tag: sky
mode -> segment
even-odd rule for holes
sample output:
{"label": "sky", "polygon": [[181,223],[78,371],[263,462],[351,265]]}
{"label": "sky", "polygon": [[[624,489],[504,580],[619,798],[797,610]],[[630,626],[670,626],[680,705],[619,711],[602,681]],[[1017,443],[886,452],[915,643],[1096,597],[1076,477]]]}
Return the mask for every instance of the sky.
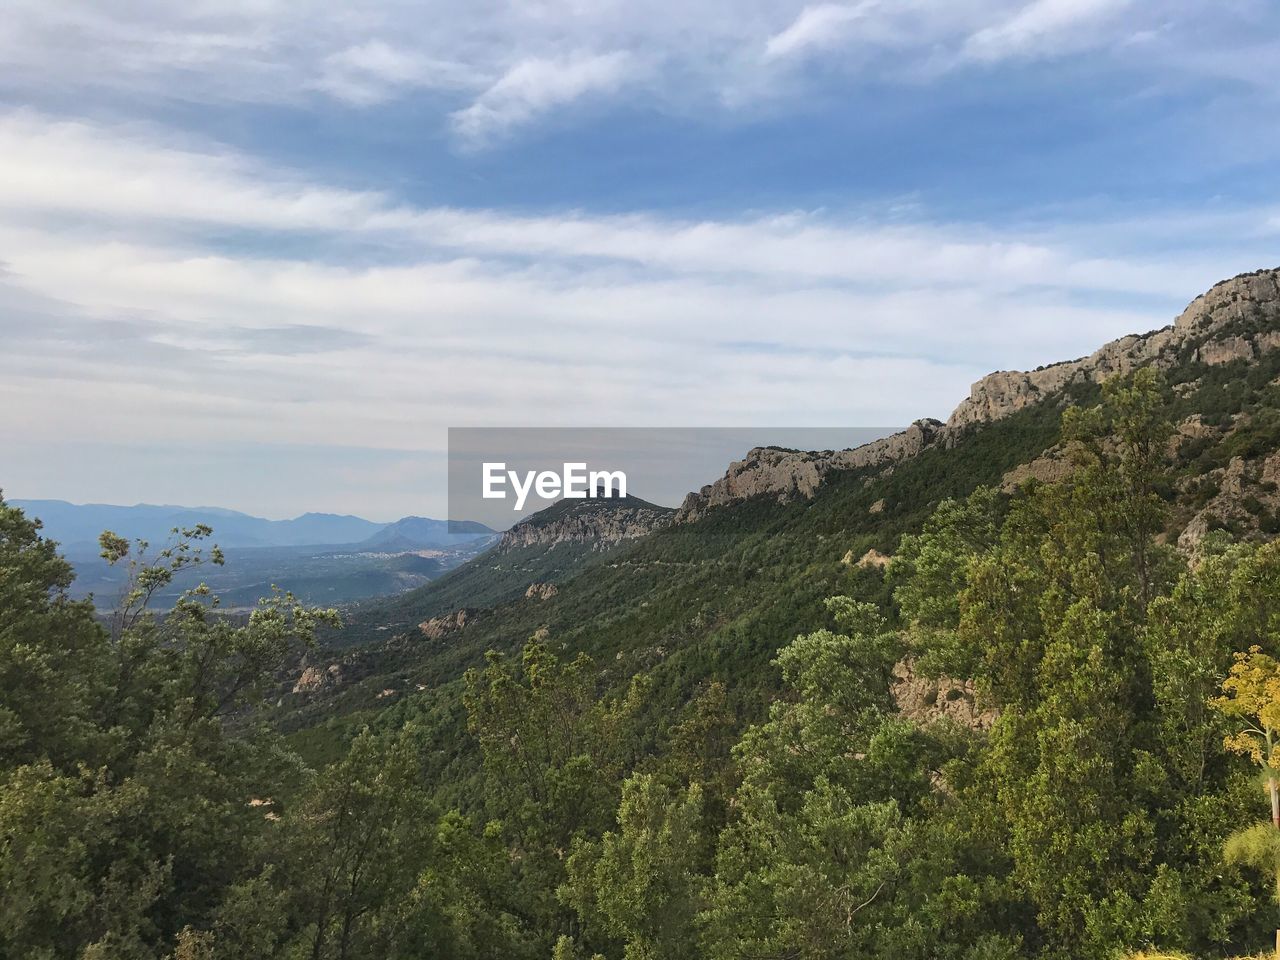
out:
{"label": "sky", "polygon": [[872,427],[946,416],[984,373],[1079,357],[1114,337],[1167,325],[1189,300],[1221,278],[1280,263],[1280,5],[1270,0],[864,0],[848,3],[777,0],[372,0],[351,6],[298,0],[9,0],[0,23],[0,487],[7,497],[219,505],[277,518],[317,509],[382,519],[444,513],[447,426]]}

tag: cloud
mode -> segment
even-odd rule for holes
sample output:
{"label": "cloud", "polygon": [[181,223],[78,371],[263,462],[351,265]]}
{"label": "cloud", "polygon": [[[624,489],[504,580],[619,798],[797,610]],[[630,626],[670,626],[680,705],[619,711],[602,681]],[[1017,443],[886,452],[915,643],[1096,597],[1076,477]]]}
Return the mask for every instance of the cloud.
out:
{"label": "cloud", "polygon": [[[1230,272],[1267,263],[1273,210],[1183,211],[1179,223],[1081,222],[1070,228],[897,221],[805,211],[698,219],[656,212],[610,215],[551,209],[534,214],[415,205],[383,192],[345,189],[212,142],[199,142],[151,127],[69,123],[29,111],[0,117],[0,303],[5,348],[0,354],[0,445],[27,450],[55,435],[65,444],[165,445],[257,445],[283,461],[296,444],[402,452],[438,448],[447,424],[895,424],[925,415],[944,416],[988,368],[1029,366],[1085,353],[1110,337],[1167,323],[1189,297]],[[75,495],[26,456],[20,477],[27,491]],[[380,492],[372,510],[412,513],[421,491]],[[274,479],[251,475],[236,505],[253,505]],[[1159,246],[1165,235],[1199,238],[1186,248]],[[139,493],[153,499],[183,499],[182,489]]]}
{"label": "cloud", "polygon": [[834,4],[826,3],[804,8],[796,19],[785,29],[769,38],[765,45],[765,58],[769,60],[790,57],[814,49],[830,48],[841,42],[850,25],[864,18],[879,5],[877,0],[866,0],[856,4]]}
{"label": "cloud", "polygon": [[1008,58],[1059,54],[1085,48],[1104,45],[1114,39],[1099,28],[1130,5],[1130,0],[1034,0],[1007,19],[975,31],[964,44],[964,53],[971,58],[989,62]]}
{"label": "cloud", "polygon": [[[502,263],[507,270],[580,273],[605,270],[624,280],[635,274],[714,277],[719,283],[751,278],[754,283],[850,285],[880,288],[908,285],[938,288],[980,286],[1008,292],[1036,288],[1155,295],[1183,284],[1187,267],[1177,255],[1143,260],[1080,254],[1036,230],[996,231],[979,225],[888,222],[799,211],[710,220],[646,213],[595,216],[573,211],[523,215],[491,210],[407,205],[384,192],[337,188],[211,143],[175,140],[154,129],[61,121],[30,112],[0,115],[0,210],[12,229],[56,227],[69,248],[105,235],[110,241],[97,255],[105,259],[134,245],[184,249],[194,232],[243,231],[264,237],[283,232],[315,236],[349,254],[389,256],[393,262],[471,258]],[[1257,216],[1254,231],[1264,230],[1268,211]],[[1233,222],[1229,229],[1238,236],[1246,232],[1243,223]],[[215,248],[195,247],[193,260]],[[164,275],[146,280],[163,286]]]}
{"label": "cloud", "polygon": [[[494,142],[591,94],[643,104],[685,118],[750,112],[762,104],[781,108],[852,81],[892,84],[938,83],[951,72],[1012,59],[1052,58],[1125,45],[1125,68],[1158,82],[1175,75],[1226,80],[1225,71],[1245,61],[1257,38],[1275,33],[1276,16],[1255,5],[1217,5],[1195,0],[1170,5],[1125,3],[1121,0],[917,0],[806,3],[801,0],[651,0],[583,2],[562,0],[515,4],[492,0],[433,0],[427,9],[390,0],[342,6],[307,0],[285,3],[238,0],[191,4],[120,0],[106,7],[88,0],[21,0],[7,12],[0,39],[0,84],[19,101],[47,107],[74,101],[89,110],[134,113],[173,103],[268,103],[321,111],[330,99],[363,110],[413,95],[431,95],[432,119],[473,146]],[[832,69],[779,82],[778,66],[823,55]],[[1158,44],[1129,43],[1159,33]],[[1259,87],[1269,81],[1254,70]]]}
{"label": "cloud", "polygon": [[474,86],[480,79],[473,69],[461,63],[433,59],[393,47],[378,38],[344,49],[327,57],[316,87],[338,99],[354,106],[368,106],[382,102],[411,89],[418,88],[450,89]]}
{"label": "cloud", "polygon": [[627,52],[615,51],[596,55],[584,55],[552,60],[536,58],[523,60],[508,70],[469,106],[452,114],[452,126],[455,134],[470,147],[484,147],[547,113],[591,95],[606,95],[614,92],[635,75],[635,61]]}
{"label": "cloud", "polygon": [[109,128],[81,121],[54,119],[27,110],[0,116],[0,206],[19,216],[26,214],[179,221],[257,229],[330,229],[387,212],[387,202],[380,194],[325,188],[287,174],[262,170],[245,157],[204,142],[185,142],[180,138],[159,136],[153,127],[138,124]]}

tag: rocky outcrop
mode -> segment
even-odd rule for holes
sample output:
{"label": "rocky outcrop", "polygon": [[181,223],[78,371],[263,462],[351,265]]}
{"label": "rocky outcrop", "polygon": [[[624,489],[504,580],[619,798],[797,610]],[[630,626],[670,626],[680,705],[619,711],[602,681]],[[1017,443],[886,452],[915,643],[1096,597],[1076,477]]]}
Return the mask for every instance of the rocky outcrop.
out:
{"label": "rocky outcrop", "polygon": [[[1087,357],[1053,365],[1029,372],[1003,371],[988,375],[972,386],[970,396],[958,406],[946,423],[953,430],[1006,417],[1060,390],[1078,378],[1099,382],[1150,363],[1163,368],[1173,364],[1185,346],[1193,346],[1195,358],[1209,366],[1241,359],[1252,359],[1280,345],[1280,270],[1266,270],[1225,280],[1191,302],[1171,326],[1143,335],[1129,335],[1107,344]],[[1240,320],[1253,329],[1247,332],[1225,334],[1226,329]]]}
{"label": "rocky outcrop", "polygon": [[673,510],[629,496],[622,498],[590,498],[579,500],[564,500],[516,524],[503,535],[498,550],[505,551],[518,547],[569,543],[583,543],[601,547],[643,537],[671,522]]}
{"label": "rocky outcrop", "polygon": [[293,694],[313,694],[338,685],[342,680],[342,674],[340,666],[336,663],[324,668],[316,666],[305,666],[292,689]]}
{"label": "rocky outcrop", "polygon": [[[905,431],[850,450],[808,452],[770,448],[753,448],[743,460],[732,463],[722,478],[687,496],[676,517],[676,522],[693,522],[715,507],[763,495],[783,500],[812,497],[831,471],[874,466],[889,467],[932,446],[953,444],[969,428],[1006,417],[1035,404],[1058,396],[1072,382],[1100,382],[1148,364],[1164,369],[1189,356],[1209,366],[1256,358],[1280,347],[1280,270],[1264,270],[1223,281],[1191,302],[1169,328],[1113,340],[1089,356],[1028,371],[1003,371],[990,374],[973,385],[969,396],[954,410],[945,425],[935,420],[918,421]],[[1032,477],[1050,482],[1064,478],[1072,466],[1062,451],[1048,451],[1044,456],[1005,475],[1002,485],[1008,490]]]}
{"label": "rocky outcrop", "polygon": [[1207,342],[1196,350],[1196,360],[1211,366],[1219,365],[1242,359],[1247,361],[1255,358],[1256,354],[1252,341],[1244,337],[1235,336]]}
{"label": "rocky outcrop", "polygon": [[676,516],[676,522],[689,522],[702,516],[711,508],[763,495],[771,496],[783,501],[796,498],[810,498],[831,471],[890,465],[916,455],[936,441],[943,426],[938,420],[919,420],[906,430],[848,450],[806,452],[773,447],[753,448],[743,460],[734,462],[720,479],[687,496]]}
{"label": "rocky outcrop", "polygon": [[928,725],[946,720],[977,730],[988,730],[997,718],[996,711],[981,707],[978,702],[973,681],[941,677],[929,678],[918,673],[912,660],[908,658],[894,665],[891,692],[901,714],[919,724]]}
{"label": "rocky outcrop", "polygon": [[452,633],[462,630],[473,618],[474,612],[467,609],[461,609],[445,615],[431,618],[419,624],[419,630],[426,639],[439,640]]}
{"label": "rocky outcrop", "polygon": [[1222,436],[1224,429],[1205,423],[1203,417],[1199,414],[1192,414],[1176,425],[1173,433],[1168,442],[1167,453],[1170,457],[1177,455],[1187,444],[1197,441],[1214,440]]}
{"label": "rocky outcrop", "polygon": [[559,589],[552,583],[533,583],[527,589],[525,593],[525,599],[543,600],[547,600],[557,595]]}
{"label": "rocky outcrop", "polygon": [[1267,456],[1248,460],[1238,457],[1231,459],[1226,467],[1215,470],[1201,477],[1194,478],[1194,483],[1210,484],[1215,493],[1192,517],[1178,537],[1177,546],[1182,552],[1195,554],[1202,539],[1216,527],[1229,527],[1238,536],[1247,537],[1257,531],[1266,517],[1275,517],[1280,506],[1280,450]]}
{"label": "rocky outcrop", "polygon": [[1046,483],[1055,483],[1067,478],[1074,468],[1071,458],[1063,447],[1055,446],[1046,451],[1042,455],[1027,463],[1019,465],[1004,474],[1001,483],[1001,490],[1006,493],[1010,493],[1027,481],[1033,479]]}

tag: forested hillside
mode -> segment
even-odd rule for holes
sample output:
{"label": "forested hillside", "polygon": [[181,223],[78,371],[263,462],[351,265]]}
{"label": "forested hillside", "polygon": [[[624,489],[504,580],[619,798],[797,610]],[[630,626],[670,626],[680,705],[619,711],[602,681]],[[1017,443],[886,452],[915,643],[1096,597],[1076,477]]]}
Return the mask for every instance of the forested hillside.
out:
{"label": "forested hillside", "polygon": [[198,526],[150,560],[119,539],[103,541],[105,558],[132,567],[133,592],[107,624],[65,594],[71,572],[21,511],[0,506],[0,955],[17,957],[606,958],[1106,958],[1153,947],[1213,958],[1255,953],[1274,943],[1280,821],[1269,823],[1280,762],[1280,543],[1280,301],[1273,272],[1215,287],[1168,330],[1111,344],[1089,359],[983,381],[947,425],[931,425],[904,455],[828,472],[811,496],[763,495],[720,503],[613,537],[519,536],[417,592],[342,612],[308,610],[285,596],[234,622],[198,587],[166,617],[148,613],[148,596],[221,557]]}

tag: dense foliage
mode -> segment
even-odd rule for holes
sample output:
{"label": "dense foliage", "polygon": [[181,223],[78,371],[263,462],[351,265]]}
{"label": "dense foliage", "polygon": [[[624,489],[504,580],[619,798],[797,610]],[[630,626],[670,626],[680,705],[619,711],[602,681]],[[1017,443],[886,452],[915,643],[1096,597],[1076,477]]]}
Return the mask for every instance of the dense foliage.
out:
{"label": "dense foliage", "polygon": [[[200,550],[208,529],[184,531],[158,556],[106,535],[104,557],[131,566],[132,589],[107,623],[65,595],[71,572],[29,518],[0,503],[0,956],[59,958],[616,958],[652,960],[695,958],[1103,958],[1147,946],[1217,957],[1257,951],[1275,930],[1280,833],[1266,818],[1280,763],[1280,544],[1234,543],[1225,532],[1208,538],[1193,565],[1168,546],[1170,389],[1143,370],[1065,413],[1061,427],[1074,467],[1067,480],[999,493],[987,487],[951,491],[920,524],[899,517],[901,540],[886,576],[819,561],[791,602],[737,630],[728,614],[735,595],[793,582],[796,541],[771,540],[767,522],[730,538],[737,574],[719,607],[704,600],[685,612],[690,634],[649,637],[684,654],[617,664],[556,629],[478,662],[431,687],[355,729],[331,762],[303,761],[273,727],[273,684],[331,614],[279,596],[247,618],[226,617],[199,586],[162,618],[147,612],[147,596],[219,554]],[[646,620],[697,595],[643,553],[660,548],[667,570],[678,567],[685,530],[626,555],[630,574],[651,591],[653,607],[620,606],[588,593],[626,639],[643,633]],[[943,691],[969,680],[979,699],[980,723],[944,707],[904,712],[893,693],[904,672]],[[824,600],[809,595],[837,578],[845,591]],[[832,494],[861,504],[863,483]],[[755,639],[763,623],[777,628],[773,646]],[[603,576],[593,590],[622,589]]]}

